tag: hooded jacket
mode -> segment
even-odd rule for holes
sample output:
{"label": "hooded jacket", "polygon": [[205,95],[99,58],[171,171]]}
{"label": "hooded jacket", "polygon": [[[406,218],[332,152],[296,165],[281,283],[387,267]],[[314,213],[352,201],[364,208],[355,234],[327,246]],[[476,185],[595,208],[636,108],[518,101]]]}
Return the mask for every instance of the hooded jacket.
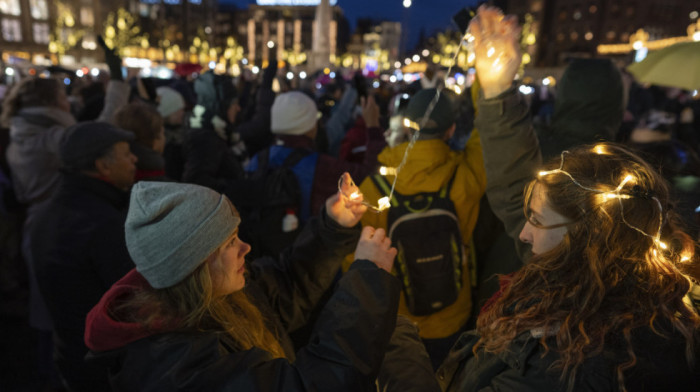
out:
{"label": "hooded jacket", "polygon": [[559,155],[562,151],[577,145],[587,144],[602,140],[613,141],[620,127],[624,110],[623,103],[623,87],[620,72],[610,60],[604,59],[577,59],[567,67],[558,85],[551,125],[547,128],[539,129],[537,133],[543,157],[545,160]]}
{"label": "hooded jacket", "polygon": [[[403,195],[408,195],[424,192],[435,192],[445,186],[456,169],[454,181],[449,197],[453,201],[460,224],[463,243],[469,256],[469,245],[478,214],[480,200],[486,188],[486,174],[484,169],[478,130],[474,131],[463,152],[452,151],[444,141],[436,139],[417,141],[397,179],[395,191]],[[402,292],[398,313],[404,315],[417,324],[422,338],[432,339],[448,337],[461,329],[467,322],[472,308],[470,275],[468,266],[463,266],[462,288],[455,303],[437,312],[427,316],[412,316],[409,311]],[[387,146],[378,156],[379,163],[389,167],[399,167],[408,144],[407,142],[392,148]],[[361,183],[360,188],[365,200],[377,206],[377,200],[385,195],[379,191],[371,179],[367,178]],[[366,213],[361,220],[363,224],[387,229],[387,211],[379,213]]]}
{"label": "hooded jacket", "polygon": [[90,313],[86,325],[85,342],[92,351],[90,362],[109,367],[112,388],[116,391],[308,391],[359,391],[376,389],[375,382],[384,353],[395,326],[399,284],[395,278],[366,260],[361,261],[339,281],[336,291],[321,313],[309,345],[294,354],[287,333],[304,324],[311,310],[332,281],[340,265],[342,255],[356,243],[359,228],[347,229],[338,226],[325,217],[311,220],[292,247],[278,262],[269,258],[259,259],[250,264],[250,275],[245,289],[248,296],[262,313],[271,331],[277,336],[289,359],[273,359],[269,353],[257,348],[237,350],[226,335],[219,332],[177,331],[167,326],[154,330],[146,330],[140,325],[116,320],[110,311],[115,302],[137,290],[151,289],[143,277],[134,270],[113,286]]}

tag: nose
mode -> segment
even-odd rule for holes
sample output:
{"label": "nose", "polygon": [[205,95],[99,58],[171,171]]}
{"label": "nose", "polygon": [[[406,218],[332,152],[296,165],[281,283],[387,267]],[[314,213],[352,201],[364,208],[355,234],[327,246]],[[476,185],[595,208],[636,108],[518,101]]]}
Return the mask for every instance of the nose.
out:
{"label": "nose", "polygon": [[519,235],[519,240],[525,243],[531,244],[532,242],[532,231],[531,233],[532,225],[528,222],[526,222],[524,226]]}
{"label": "nose", "polygon": [[247,243],[243,241],[241,241],[241,256],[244,256],[248,254],[251,250],[251,246]]}

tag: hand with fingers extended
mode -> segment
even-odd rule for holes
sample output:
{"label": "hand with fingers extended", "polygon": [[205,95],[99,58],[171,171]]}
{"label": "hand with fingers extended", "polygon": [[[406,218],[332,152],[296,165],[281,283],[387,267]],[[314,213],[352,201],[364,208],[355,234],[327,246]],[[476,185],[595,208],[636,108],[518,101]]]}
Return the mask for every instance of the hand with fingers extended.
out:
{"label": "hand with fingers extended", "polygon": [[362,216],[367,210],[367,206],[362,203],[363,199],[359,189],[352,179],[349,173],[345,172],[343,175],[339,191],[334,195],[330,197],[326,200],[326,209],[328,216],[340,225],[344,227],[354,227],[360,220]]}
{"label": "hand with fingers extended", "polygon": [[365,122],[367,128],[375,127],[379,127],[380,125],[379,119],[380,115],[380,110],[373,95],[369,95],[368,97],[361,97],[360,100],[362,112],[362,116]]}
{"label": "hand with fingers extended", "polygon": [[396,255],[397,255],[397,249],[391,246],[391,242],[390,238],[386,236],[385,230],[381,228],[377,229],[370,226],[365,226],[362,231],[355,253],[355,260],[364,259],[372,261],[378,267],[390,273],[391,273]]}
{"label": "hand with fingers extended", "polygon": [[521,29],[517,22],[517,18],[512,15],[504,16],[498,8],[483,5],[478,8],[477,17],[470,22],[469,32],[474,36],[475,66],[477,75],[480,85],[483,90],[485,98],[493,98],[508,89],[511,85],[520,65],[521,57],[519,46],[519,37]]}

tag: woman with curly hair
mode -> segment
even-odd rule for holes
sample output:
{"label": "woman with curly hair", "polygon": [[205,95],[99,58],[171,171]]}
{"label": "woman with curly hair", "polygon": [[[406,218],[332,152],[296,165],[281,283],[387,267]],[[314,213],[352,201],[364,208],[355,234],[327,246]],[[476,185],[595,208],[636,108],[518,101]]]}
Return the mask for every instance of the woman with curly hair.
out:
{"label": "woman with curly hair", "polygon": [[[478,318],[476,331],[462,335],[438,373],[444,391],[498,390],[503,391],[665,391],[696,390],[700,384],[698,337],[700,317],[685,299],[698,272],[693,269],[696,244],[679,229],[665,181],[650,165],[621,146],[606,143],[572,148],[543,166],[532,181],[533,169],[539,165],[539,152],[524,102],[510,85],[521,58],[517,47],[518,25],[495,9],[484,6],[470,28],[475,37],[478,76],[483,90],[477,126],[482,136],[489,188],[486,192],[493,207],[512,235],[519,230],[519,239],[532,248],[530,261],[513,275],[502,278],[500,291],[487,302]],[[505,156],[494,148],[505,139],[516,146]],[[515,194],[526,183],[524,198]],[[525,214],[513,207],[518,203],[525,208]]]}

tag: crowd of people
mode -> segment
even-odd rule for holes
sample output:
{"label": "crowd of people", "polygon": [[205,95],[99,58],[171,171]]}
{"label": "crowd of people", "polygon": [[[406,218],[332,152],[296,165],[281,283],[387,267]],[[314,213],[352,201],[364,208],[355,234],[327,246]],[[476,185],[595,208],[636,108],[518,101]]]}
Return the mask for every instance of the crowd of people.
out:
{"label": "crowd of people", "polygon": [[518,20],[484,5],[472,21],[478,83],[462,95],[445,88],[440,76],[428,71],[418,83],[382,84],[373,90],[361,72],[338,76],[323,88],[272,91],[279,70],[273,60],[256,81],[206,72],[193,79],[157,83],[131,75],[124,81],[119,55],[104,46],[110,77],[105,87],[90,86],[91,99],[74,99],[57,79],[26,77],[9,89],[2,102],[1,231],[0,286],[6,317],[27,317],[38,335],[36,371],[53,391],[316,391],[693,391],[700,385],[700,272],[697,248],[700,231],[700,105],[682,90],[637,84],[607,59],[587,59],[571,61],[558,84],[551,113],[529,106],[514,80],[521,61]]}

